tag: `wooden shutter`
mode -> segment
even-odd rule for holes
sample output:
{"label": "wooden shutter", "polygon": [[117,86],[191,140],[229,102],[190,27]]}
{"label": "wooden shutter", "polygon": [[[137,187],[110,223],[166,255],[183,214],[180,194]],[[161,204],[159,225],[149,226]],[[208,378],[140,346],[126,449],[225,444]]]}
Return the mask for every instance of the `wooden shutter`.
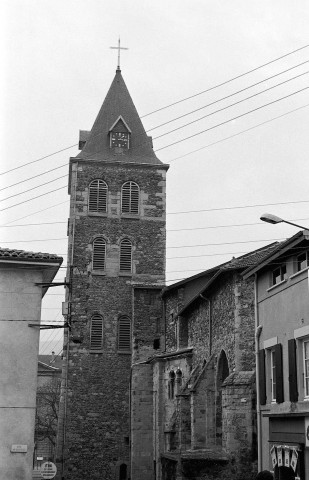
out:
{"label": "wooden shutter", "polygon": [[291,339],[289,340],[288,341],[288,349],[289,371],[289,391],[290,401],[292,402],[296,402],[298,401],[298,397],[297,374],[297,366],[296,347],[296,343],[295,339]]}
{"label": "wooden shutter", "polygon": [[258,353],[259,376],[259,379],[256,380],[259,382],[259,398],[261,406],[266,404],[266,382],[265,361],[265,350],[261,348]]}
{"label": "wooden shutter", "polygon": [[101,350],[103,346],[103,318],[99,315],[94,315],[91,320],[90,342],[90,349],[93,350]]}
{"label": "wooden shutter", "polygon": [[276,402],[279,403],[283,403],[284,399],[284,387],[283,372],[282,351],[282,345],[277,343],[274,347],[275,357],[275,365],[276,387]]}
{"label": "wooden shutter", "polygon": [[131,242],[127,239],[123,239],[125,240],[121,241],[120,248],[120,271],[123,272],[131,272],[132,270],[132,246]]}
{"label": "wooden shutter", "polygon": [[139,188],[137,184],[133,182],[128,182],[123,185],[122,190],[122,213],[137,214],[139,213]]}
{"label": "wooden shutter", "polygon": [[106,247],[106,243],[104,239],[98,238],[100,239],[96,239],[93,243],[93,270],[105,270],[105,265]]}
{"label": "wooden shutter", "polygon": [[107,185],[104,181],[100,180],[94,180],[89,186],[89,201],[88,206],[89,212],[103,213],[107,211]]}
{"label": "wooden shutter", "polygon": [[118,350],[123,351],[130,351],[131,349],[131,322],[129,318],[127,317],[121,317],[118,322]]}

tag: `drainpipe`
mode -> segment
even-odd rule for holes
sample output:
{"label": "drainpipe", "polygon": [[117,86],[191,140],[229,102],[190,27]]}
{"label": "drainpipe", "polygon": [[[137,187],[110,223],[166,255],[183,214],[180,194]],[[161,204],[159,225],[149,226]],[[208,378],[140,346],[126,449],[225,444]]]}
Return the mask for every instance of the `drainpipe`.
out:
{"label": "drainpipe", "polygon": [[201,294],[200,293],[200,297],[204,300],[208,302],[209,310],[209,355],[213,354],[212,353],[212,316],[211,301],[209,298],[205,297]]}
{"label": "drainpipe", "polygon": [[262,330],[262,325],[259,325],[258,303],[257,280],[257,274],[255,274],[254,283],[255,305],[255,351],[256,373],[256,393],[257,397],[256,401],[257,415],[257,433],[258,455],[258,472],[262,471],[262,463],[261,446],[262,442],[261,433],[261,418],[260,399],[259,376],[259,364],[258,360],[259,344],[259,340]]}

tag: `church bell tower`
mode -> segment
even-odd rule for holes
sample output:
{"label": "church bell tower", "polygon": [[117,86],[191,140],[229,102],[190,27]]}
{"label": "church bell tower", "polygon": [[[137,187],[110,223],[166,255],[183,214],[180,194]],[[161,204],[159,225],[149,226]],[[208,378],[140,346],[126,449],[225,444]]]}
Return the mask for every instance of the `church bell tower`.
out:
{"label": "church bell tower", "polygon": [[[71,291],[68,295],[70,328],[65,335],[64,357],[63,392],[60,408],[61,423],[58,446],[58,472],[67,480],[103,479],[108,480],[128,480],[130,476],[130,383],[132,364],[146,358],[160,347],[160,327],[155,316],[148,316],[142,306],[147,296],[148,313],[153,306],[149,290],[159,292],[165,281],[165,195],[165,178],[168,167],[157,158],[152,147],[152,140],[146,133],[118,67],[112,83],[91,130],[80,132],[79,154],[70,160],[69,180],[70,214],[68,229],[68,279]],[[140,317],[133,305],[138,291]]]}

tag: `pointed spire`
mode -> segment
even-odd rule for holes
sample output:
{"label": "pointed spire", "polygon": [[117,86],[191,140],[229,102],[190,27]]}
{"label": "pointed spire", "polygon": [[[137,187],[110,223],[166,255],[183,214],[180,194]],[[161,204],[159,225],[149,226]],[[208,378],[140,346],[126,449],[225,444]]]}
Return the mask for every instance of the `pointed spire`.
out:
{"label": "pointed spire", "polygon": [[[116,74],[96,119],[81,152],[76,156],[83,159],[107,161],[117,161],[135,163],[162,164],[153,151],[151,137],[147,136],[141,121],[119,69],[117,69]],[[129,148],[123,150],[120,154],[115,152],[115,148],[111,148],[110,143],[110,130],[120,116],[131,131],[130,136]]]}

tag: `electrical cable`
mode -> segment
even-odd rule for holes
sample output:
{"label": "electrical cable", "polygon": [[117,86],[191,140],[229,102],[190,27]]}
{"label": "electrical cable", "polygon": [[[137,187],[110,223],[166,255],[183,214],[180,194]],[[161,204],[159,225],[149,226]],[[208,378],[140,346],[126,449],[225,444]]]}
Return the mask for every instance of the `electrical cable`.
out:
{"label": "electrical cable", "polygon": [[165,149],[182,142],[189,139],[193,138],[201,134],[209,131],[219,127],[239,118],[243,117],[254,112],[273,104],[283,100],[299,93],[300,93],[309,88],[309,86],[294,92],[290,94],[275,100],[268,103],[255,108],[251,110],[230,119],[222,122],[206,129],[179,140],[155,150],[155,152]]}
{"label": "electrical cable", "polygon": [[31,201],[46,195],[52,193],[53,193],[56,191],[63,190],[61,189],[67,188],[67,185],[66,185],[53,190],[31,198],[10,206],[0,209],[0,212],[17,206]]}
{"label": "electrical cable", "polygon": [[13,187],[22,183],[24,183],[33,179],[44,175],[48,173],[52,172],[61,168],[67,167],[67,163],[64,164],[57,167],[43,172],[43,173],[29,177],[28,178],[13,184],[7,186],[0,189],[0,191]]}
{"label": "electrical cable", "polygon": [[190,155],[197,152],[215,145],[235,137],[259,127],[272,122],[278,119],[290,114],[307,107],[309,106],[309,104],[306,104],[293,110],[287,112],[276,117],[274,117],[270,119],[258,124],[234,134],[204,146],[177,157],[174,158],[168,161],[168,163],[171,163],[175,161]]}
{"label": "electrical cable", "polygon": [[36,186],[29,189],[25,191],[19,192],[3,199],[0,199],[0,202],[2,202],[14,197],[18,196],[22,194],[28,193],[30,191],[34,190],[43,186],[54,182],[65,177],[68,177],[68,174],[61,176],[49,181]]}
{"label": "electrical cable", "polygon": [[22,168],[31,164],[35,163],[52,156],[62,152],[69,149],[77,146],[79,144],[74,144],[70,146],[69,146],[52,153],[40,158],[26,163],[19,166],[13,168],[4,172],[0,173],[0,175],[3,175],[16,170]]}
{"label": "electrical cable", "polygon": [[[306,61],[296,65],[288,69],[266,78],[262,80],[230,94],[226,96],[216,100],[208,104],[181,115],[161,124],[146,130],[148,134],[151,131],[166,125],[180,119],[197,112],[201,110],[227,99],[232,97],[247,90],[267,81],[305,64],[309,62],[307,59]],[[275,85],[269,88],[270,89],[274,88],[282,84],[290,81],[298,77],[298,76],[288,79],[281,83]],[[252,96],[256,96],[268,90],[267,89],[257,93]],[[301,76],[305,74],[305,73],[298,75]],[[250,96],[246,99],[251,98]],[[154,137],[157,138],[159,137]]]}
{"label": "electrical cable", "polygon": [[200,121],[211,116],[228,109],[234,106],[244,102],[255,97],[275,88],[295,79],[300,77],[309,73],[309,71],[308,71],[301,74],[291,78],[280,83],[270,87],[238,101],[221,108],[192,121],[171,130],[155,137],[153,137],[153,140],[155,140],[179,130],[188,126],[192,124]]}
{"label": "electrical cable", "polygon": [[[141,116],[140,119],[160,111],[187,100],[195,97],[229,83],[233,81],[251,73],[259,69],[271,64],[295,53],[309,47],[309,44],[304,46],[290,52],[274,59],[250,70],[232,78],[226,81],[216,85],[198,93],[182,99],[171,104],[165,106]],[[24,164],[4,172],[0,173],[2,175],[21,168],[28,165],[35,163],[44,159],[57,154],[74,147],[79,146],[76,142],[75,144],[69,146],[52,153],[40,158]],[[278,74],[284,73],[291,69],[288,69]],[[290,68],[292,69],[297,67],[295,66]],[[301,66],[302,64],[296,65]]]}
{"label": "electrical cable", "polygon": [[14,222],[17,221],[21,220],[25,218],[27,218],[36,214],[39,213],[49,210],[53,208],[64,204],[69,203],[69,200],[66,200],[66,201],[58,203],[46,208],[40,210],[24,216],[17,219],[11,220],[11,221],[6,223],[5,226],[9,225]]}
{"label": "electrical cable", "polygon": [[274,59],[259,66],[245,72],[230,79],[221,83],[211,87],[198,93],[182,99],[148,113],[139,118],[144,118],[148,116],[158,112],[185,101],[205,93],[213,90],[229,83],[235,80],[245,76],[273,63],[284,58],[304,49],[309,47],[309,44],[304,46],[290,52]]}

